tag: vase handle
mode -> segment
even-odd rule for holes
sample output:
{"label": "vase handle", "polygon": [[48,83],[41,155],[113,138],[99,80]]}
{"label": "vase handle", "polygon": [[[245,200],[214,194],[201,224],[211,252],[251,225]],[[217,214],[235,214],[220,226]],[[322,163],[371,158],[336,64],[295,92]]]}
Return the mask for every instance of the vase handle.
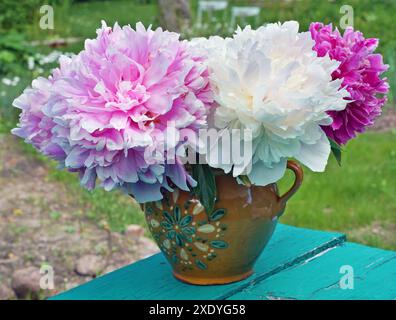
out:
{"label": "vase handle", "polygon": [[279,202],[280,202],[282,206],[285,206],[287,201],[295,194],[300,187],[302,183],[304,174],[303,175],[303,170],[299,164],[295,161],[291,160],[287,160],[287,168],[293,171],[295,175],[295,180],[293,186],[284,195],[279,198]]}

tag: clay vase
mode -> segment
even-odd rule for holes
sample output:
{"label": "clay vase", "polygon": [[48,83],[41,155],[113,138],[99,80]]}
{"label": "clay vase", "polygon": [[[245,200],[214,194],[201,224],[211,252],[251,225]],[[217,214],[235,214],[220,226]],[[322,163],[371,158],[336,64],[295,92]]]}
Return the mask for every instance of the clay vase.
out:
{"label": "clay vase", "polygon": [[253,273],[253,265],[270,239],[276,226],[278,218],[284,212],[286,203],[291,196],[296,192],[302,183],[303,173],[301,168],[296,162],[288,161],[288,168],[295,172],[295,181],[291,189],[283,196],[279,196],[277,185],[257,186],[247,187],[238,183],[231,175],[216,175],[217,197],[214,211],[208,214],[193,193],[179,190],[165,194],[163,200],[144,204],[144,208],[147,222],[154,239],[172,267],[174,276],[179,280],[192,284],[203,285],[224,284],[238,281],[246,278]]}

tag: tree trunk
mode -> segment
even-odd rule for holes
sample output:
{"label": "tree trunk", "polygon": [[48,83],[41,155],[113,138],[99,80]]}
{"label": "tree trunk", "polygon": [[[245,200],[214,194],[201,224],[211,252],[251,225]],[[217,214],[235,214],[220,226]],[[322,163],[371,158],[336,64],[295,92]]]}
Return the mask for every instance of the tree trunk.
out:
{"label": "tree trunk", "polygon": [[191,10],[189,0],[158,0],[159,7],[160,11],[160,15],[161,25],[164,29],[171,31],[177,32],[181,32],[185,28],[191,26]]}

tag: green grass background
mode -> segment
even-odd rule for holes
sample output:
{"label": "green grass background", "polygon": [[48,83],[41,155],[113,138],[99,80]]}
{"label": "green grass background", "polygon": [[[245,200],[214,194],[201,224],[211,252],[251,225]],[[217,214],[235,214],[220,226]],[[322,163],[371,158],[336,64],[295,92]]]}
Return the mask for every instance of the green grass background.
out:
{"label": "green grass background", "polygon": [[[386,133],[370,133],[359,136],[357,139],[351,141],[345,149],[343,154],[342,167],[339,166],[332,156],[325,173],[314,173],[306,169],[303,185],[294,197],[289,201],[287,209],[280,221],[298,226],[326,230],[335,230],[344,232],[350,235],[351,240],[362,242],[370,245],[396,249],[396,148],[396,132]],[[285,190],[292,182],[292,174],[289,173],[280,183],[281,189]],[[381,232],[376,232],[376,224],[380,224]],[[359,232],[363,228],[367,229]]]}

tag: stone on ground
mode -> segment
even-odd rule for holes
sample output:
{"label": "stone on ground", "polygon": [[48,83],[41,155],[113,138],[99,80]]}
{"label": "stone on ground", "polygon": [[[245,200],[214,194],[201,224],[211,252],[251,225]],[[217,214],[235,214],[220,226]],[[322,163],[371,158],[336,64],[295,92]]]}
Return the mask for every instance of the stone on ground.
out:
{"label": "stone on ground", "polygon": [[37,299],[40,291],[41,291],[40,284],[40,280],[42,276],[38,268],[32,266],[26,268],[17,270],[13,273],[12,278],[12,283],[11,281],[12,288],[19,299],[27,299],[25,298]]}
{"label": "stone on ground", "polygon": [[101,273],[105,267],[106,265],[105,261],[104,261],[103,257],[95,255],[85,255],[78,259],[75,264],[75,272],[80,275],[83,276],[90,276],[94,277]]}

